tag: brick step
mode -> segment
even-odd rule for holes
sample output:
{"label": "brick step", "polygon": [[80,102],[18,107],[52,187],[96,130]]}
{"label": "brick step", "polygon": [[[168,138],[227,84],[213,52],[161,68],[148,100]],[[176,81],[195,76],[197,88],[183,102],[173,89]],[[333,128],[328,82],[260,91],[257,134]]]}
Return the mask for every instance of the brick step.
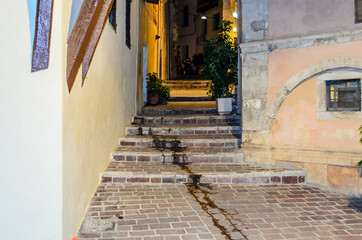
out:
{"label": "brick step", "polygon": [[168,183],[193,183],[192,175],[200,175],[200,183],[236,184],[304,184],[306,181],[306,174],[303,170],[259,166],[245,163],[234,164],[214,163],[191,163],[184,166],[188,170],[184,170],[178,165],[170,163],[148,162],[111,162],[105,171],[102,175],[102,184],[143,183],[151,184]]}
{"label": "brick step", "polygon": [[183,102],[187,101],[188,102],[197,101],[195,102],[204,101],[215,101],[215,99],[207,97],[171,97],[167,100],[170,102]]}
{"label": "brick step", "polygon": [[127,135],[131,136],[132,135],[191,135],[227,135],[234,134],[238,135],[241,134],[241,126],[237,124],[220,124],[214,125],[216,124],[200,125],[167,125],[163,126],[157,125],[153,125],[132,125],[127,128]]}
{"label": "brick step", "polygon": [[155,108],[147,108],[147,107],[143,109],[143,114],[146,115],[183,115],[202,114],[217,114],[216,108],[212,108],[190,109],[175,109]]}
{"label": "brick step", "polygon": [[206,86],[210,81],[211,83],[211,80],[195,79],[191,79],[187,80],[166,80],[165,83],[167,84],[171,84],[178,85],[176,84],[183,85],[204,85]]}
{"label": "brick step", "polygon": [[169,149],[163,150],[159,150],[155,148],[139,147],[119,147],[113,154],[113,161],[140,162],[167,162],[169,163],[174,162],[176,154],[180,162],[193,162],[224,163],[239,163],[243,161],[243,154],[241,150],[237,148],[189,148],[183,149],[179,152],[175,152]]}
{"label": "brick step", "polygon": [[180,141],[182,147],[192,148],[193,147],[199,148],[203,147],[207,148],[220,147],[225,147],[229,148],[234,147],[240,147],[241,141],[241,135],[197,135],[191,136],[193,135],[187,136],[151,136],[148,135],[144,136],[129,136],[120,139],[120,145],[123,146],[148,147],[154,147],[155,145],[154,140],[164,140],[168,142],[167,146],[169,146],[171,141],[176,140]]}
{"label": "brick step", "polygon": [[219,115],[210,114],[208,115],[152,115],[139,115],[134,117],[133,122],[139,124],[160,124],[164,125],[169,124],[180,124],[184,125],[197,124],[214,124],[219,123],[240,124],[240,119],[241,119],[240,115],[227,115],[223,116]]}

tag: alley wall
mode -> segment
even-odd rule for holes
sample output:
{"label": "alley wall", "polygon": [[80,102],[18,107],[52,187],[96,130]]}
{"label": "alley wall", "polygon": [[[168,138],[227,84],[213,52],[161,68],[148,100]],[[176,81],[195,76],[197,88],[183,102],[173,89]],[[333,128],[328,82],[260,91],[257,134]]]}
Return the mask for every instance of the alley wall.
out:
{"label": "alley wall", "polygon": [[[138,54],[138,21],[139,1],[131,1],[131,48],[126,45],[125,15],[126,1],[117,1],[117,26],[116,33],[107,20],[106,24],[94,55],[93,60],[85,80],[83,88],[80,70],[70,94],[63,78],[63,188],[63,240],[69,240],[75,235],[83,218],[89,202],[100,180],[100,174],[107,165],[111,159],[111,154],[119,144],[119,138],[125,135],[126,126],[131,123],[132,118],[136,111],[136,97]],[[68,34],[72,1],[63,1],[62,35],[63,73],[65,73]]]}

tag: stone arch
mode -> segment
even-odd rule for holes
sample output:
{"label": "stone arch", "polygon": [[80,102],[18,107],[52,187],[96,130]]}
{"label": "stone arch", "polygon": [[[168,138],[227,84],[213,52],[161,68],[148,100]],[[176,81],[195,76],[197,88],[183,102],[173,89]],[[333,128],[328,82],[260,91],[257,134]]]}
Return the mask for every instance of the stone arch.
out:
{"label": "stone arch", "polygon": [[269,129],[271,130],[273,126],[276,116],[283,103],[292,91],[300,85],[305,82],[320,75],[330,72],[343,71],[341,70],[349,71],[353,71],[362,72],[362,58],[348,57],[337,57],[333,58],[327,59],[308,67],[296,74],[287,81],[279,90],[275,95],[272,100],[267,109],[266,114],[266,118],[268,119]]}

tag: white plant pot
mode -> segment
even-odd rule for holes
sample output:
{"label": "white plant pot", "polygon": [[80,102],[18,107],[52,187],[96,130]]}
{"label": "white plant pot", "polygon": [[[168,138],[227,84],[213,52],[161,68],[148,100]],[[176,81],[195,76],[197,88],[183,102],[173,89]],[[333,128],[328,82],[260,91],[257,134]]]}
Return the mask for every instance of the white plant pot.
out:
{"label": "white plant pot", "polygon": [[216,101],[216,107],[219,114],[220,115],[227,115],[231,113],[232,111],[232,98],[217,98]]}

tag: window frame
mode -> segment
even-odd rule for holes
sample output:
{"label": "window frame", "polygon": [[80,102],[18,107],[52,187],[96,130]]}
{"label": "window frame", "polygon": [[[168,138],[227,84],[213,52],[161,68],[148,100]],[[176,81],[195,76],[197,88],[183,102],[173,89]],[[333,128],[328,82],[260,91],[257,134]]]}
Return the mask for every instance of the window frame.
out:
{"label": "window frame", "polygon": [[114,31],[117,32],[117,0],[114,0],[114,2],[112,6],[111,10],[109,14],[108,20]]}
{"label": "window frame", "polygon": [[126,26],[126,30],[125,28],[126,34],[126,41],[125,41],[128,48],[131,49],[131,4],[132,0],[127,0],[125,1],[126,5],[126,15],[125,13],[126,20],[125,24]]}
{"label": "window frame", "polygon": [[[316,81],[317,87],[316,85],[317,90],[316,95],[316,99],[317,107],[316,105],[317,117],[318,120],[362,120],[362,109],[359,111],[328,111],[327,108],[328,101],[327,96],[327,92],[326,81],[338,80],[361,79],[361,85],[362,83],[362,72],[354,70],[344,69],[346,70],[338,70],[327,72],[317,76]],[[362,107],[362,100],[361,101],[361,109]],[[362,92],[360,97],[362,98]]]}
{"label": "window frame", "polygon": [[362,0],[355,0],[355,6],[354,4],[355,10],[355,23],[362,23],[362,13],[361,11],[361,16],[359,16],[358,11],[358,7],[360,3],[362,9]]}
{"label": "window frame", "polygon": [[[221,27],[221,13],[215,13],[213,16],[213,31],[216,31],[220,29]],[[216,20],[216,19],[218,19],[218,25]]]}
{"label": "window frame", "polygon": [[185,7],[184,5],[183,14],[183,27],[188,27],[189,25],[189,7],[187,4]]}
{"label": "window frame", "polygon": [[[328,112],[356,112],[361,111],[361,79],[355,78],[357,79],[351,79],[333,80],[329,80],[325,81],[326,85],[327,109]],[[354,107],[348,108],[338,107],[338,97],[332,100],[331,97],[331,91],[332,91],[334,96],[338,96],[338,91],[342,91],[336,89],[337,87],[336,86],[343,84],[347,85],[347,82],[358,82],[358,89],[356,90],[358,95],[358,107]],[[346,85],[344,89],[343,87],[343,91],[347,91],[347,87]],[[332,86],[334,89],[332,90]],[[334,106],[331,105],[333,104]]]}

